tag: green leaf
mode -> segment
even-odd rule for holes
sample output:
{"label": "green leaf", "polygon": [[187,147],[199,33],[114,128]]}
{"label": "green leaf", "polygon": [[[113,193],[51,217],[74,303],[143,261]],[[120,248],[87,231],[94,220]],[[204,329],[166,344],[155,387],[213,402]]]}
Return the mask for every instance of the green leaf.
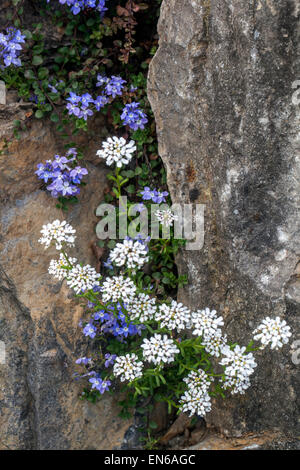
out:
{"label": "green leaf", "polygon": [[39,119],[42,118],[43,118],[44,115],[43,110],[42,112],[39,108],[35,113],[35,117]]}
{"label": "green leaf", "polygon": [[23,33],[26,37],[27,41],[28,40],[32,39],[32,34],[29,30],[25,30],[24,32],[23,30]]}
{"label": "green leaf", "polygon": [[158,272],[154,272],[152,275],[153,278],[159,280],[161,278],[161,274]]}
{"label": "green leaf", "polygon": [[125,190],[130,194],[131,194],[135,193],[136,189],[134,185],[130,185],[126,187]]}
{"label": "green leaf", "polygon": [[62,55],[58,55],[54,57],[55,62],[59,64],[63,63],[64,61],[64,57]]}
{"label": "green leaf", "polygon": [[114,248],[116,244],[115,240],[110,240],[108,244],[107,243],[108,248],[113,249]]}
{"label": "green leaf", "polygon": [[59,121],[59,117],[58,114],[54,113],[52,113],[50,117],[51,121],[56,123],[57,122]]}
{"label": "green leaf", "polygon": [[35,55],[37,56],[34,56],[32,60],[32,64],[36,66],[41,65],[43,62],[43,58],[41,56]]}
{"label": "green leaf", "polygon": [[41,80],[45,79],[49,74],[49,70],[45,67],[41,67],[40,69],[39,67],[38,74],[38,78]]}
{"label": "green leaf", "polygon": [[47,103],[48,104],[45,104],[43,109],[45,109],[43,110],[49,112],[53,109],[52,108],[51,104]]}
{"label": "green leaf", "polygon": [[30,79],[35,79],[35,77],[34,73],[32,69],[27,69],[24,74],[25,78]]}
{"label": "green leaf", "polygon": [[137,167],[135,170],[135,175],[140,175],[143,171],[141,167]]}
{"label": "green leaf", "polygon": [[152,421],[150,421],[149,424],[150,429],[157,429],[158,426],[156,422]]}

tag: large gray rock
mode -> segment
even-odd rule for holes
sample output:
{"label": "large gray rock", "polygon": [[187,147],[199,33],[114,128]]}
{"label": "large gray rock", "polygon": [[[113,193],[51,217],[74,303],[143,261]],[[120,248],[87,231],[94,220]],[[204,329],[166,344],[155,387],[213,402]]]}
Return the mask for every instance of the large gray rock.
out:
{"label": "large gray rock", "polygon": [[[159,23],[159,48],[150,66],[148,93],[156,119],[160,154],[167,169],[169,187],[174,202],[185,203],[195,202],[205,204],[205,244],[201,251],[183,251],[177,259],[180,272],[188,272],[189,285],[180,292],[180,299],[192,308],[214,307],[224,315],[230,338],[244,345],[249,341],[252,329],[267,315],[279,315],[292,326],[295,341],[299,334],[300,274],[299,255],[300,233],[300,211],[299,98],[296,89],[300,75],[297,47],[299,43],[299,1],[293,0],[164,0]],[[283,352],[261,352],[257,354],[259,365],[253,379],[253,385],[244,397],[216,401],[207,421],[225,434],[236,436],[248,431],[277,430],[285,434],[295,435],[298,423],[297,391],[299,387],[299,367],[292,358],[290,345]]]}

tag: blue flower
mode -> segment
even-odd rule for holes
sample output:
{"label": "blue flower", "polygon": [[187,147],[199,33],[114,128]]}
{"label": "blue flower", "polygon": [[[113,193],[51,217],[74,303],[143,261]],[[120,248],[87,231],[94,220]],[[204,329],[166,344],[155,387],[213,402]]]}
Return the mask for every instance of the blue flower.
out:
{"label": "blue flower", "polygon": [[100,86],[99,87],[107,83],[108,83],[109,79],[105,76],[101,76],[99,73],[97,76],[97,79],[96,86]]}
{"label": "blue flower", "polygon": [[[102,17],[103,13],[108,9],[105,6],[105,1],[107,0],[59,0],[59,3],[63,5],[66,4],[70,7],[71,7],[71,12],[75,15],[79,14],[80,12],[86,8],[94,8],[98,11],[99,11]],[[48,4],[50,0],[47,0]]]}
{"label": "blue flower", "polygon": [[96,335],[97,329],[92,323],[88,323],[83,329],[83,333],[85,336],[89,336],[90,338],[94,338]]}
{"label": "blue flower", "polygon": [[112,96],[114,98],[118,95],[122,95],[122,90],[126,81],[124,80],[119,76],[111,76],[111,77],[107,83],[106,82],[105,90],[108,96]]}
{"label": "blue flower", "polygon": [[142,192],[141,190],[142,199],[145,200],[152,200],[153,197],[155,197],[155,191],[150,189],[151,188],[146,186]]}
{"label": "blue flower", "polygon": [[88,173],[87,169],[77,166],[72,168],[76,159],[77,151],[73,148],[67,152],[68,159],[66,156],[55,155],[54,161],[48,160],[45,165],[41,163],[37,165],[37,169],[36,173],[38,177],[48,184],[47,188],[51,193],[52,196],[56,198],[60,196],[68,197],[69,196],[74,196],[80,193],[80,188],[76,185],[80,185],[83,177]]}
{"label": "blue flower", "polygon": [[144,129],[144,125],[148,122],[148,120],[145,113],[140,109],[139,108],[139,103],[137,102],[131,102],[133,103],[126,104],[122,111],[121,118],[123,120],[123,124],[128,126],[134,130],[140,129]]}
{"label": "blue flower", "polygon": [[70,101],[70,103],[77,104],[80,102],[81,98],[81,97],[77,95],[73,92],[70,92],[69,94],[69,98],[68,96],[67,101]]}
{"label": "blue flower", "polygon": [[[6,29],[7,34],[0,33],[0,59],[2,58],[4,62],[4,67],[9,67],[10,65],[21,66],[21,60],[17,57],[22,48],[21,43],[25,43],[25,36],[22,35],[20,31],[15,29],[14,26]],[[3,65],[0,65],[1,68],[3,68]]]}
{"label": "blue flower", "polygon": [[104,107],[109,101],[109,99],[104,95],[99,95],[94,101],[95,107],[97,111],[101,111],[99,110]]}
{"label": "blue flower", "polygon": [[116,354],[112,354],[106,353],[105,356],[105,364],[104,364],[106,368],[107,368],[114,364],[114,362],[117,356]]}
{"label": "blue flower", "polygon": [[144,187],[144,189],[145,190],[141,191],[142,199],[145,200],[151,200],[155,203],[157,203],[159,204],[163,202],[167,202],[165,198],[170,194],[166,191],[161,192],[157,190],[156,189],[152,190],[148,187]]}
{"label": "blue flower", "polygon": [[77,364],[79,364],[88,365],[92,360],[91,358],[83,357],[78,359],[74,362]]}
{"label": "blue flower", "polygon": [[97,390],[102,394],[106,391],[108,391],[111,384],[112,383],[108,380],[103,380],[98,376],[97,376],[90,379],[89,380],[89,381],[92,385],[92,389],[96,389]]}
{"label": "blue flower", "polygon": [[98,321],[99,319],[102,323],[105,319],[106,314],[104,310],[99,311],[95,312],[93,316],[94,320]]}
{"label": "blue flower", "polygon": [[80,98],[80,99],[82,106],[87,107],[92,101],[93,103],[93,99],[92,97],[89,93],[87,93],[83,94]]}
{"label": "blue flower", "polygon": [[111,270],[113,269],[112,261],[111,261],[109,257],[106,262],[103,262],[104,267]]}

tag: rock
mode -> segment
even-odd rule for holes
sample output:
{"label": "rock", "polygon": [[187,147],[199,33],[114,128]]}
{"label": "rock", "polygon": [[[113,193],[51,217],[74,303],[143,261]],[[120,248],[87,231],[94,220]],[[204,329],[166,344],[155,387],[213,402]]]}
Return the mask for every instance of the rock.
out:
{"label": "rock", "polygon": [[[156,120],[160,154],[167,169],[169,189],[174,203],[205,203],[205,233],[204,246],[200,251],[182,250],[177,259],[180,274],[188,273],[188,285],[179,292],[179,299],[193,309],[211,307],[224,316],[229,339],[245,345],[250,341],[252,331],[266,315],[283,317],[292,328],[296,341],[299,318],[299,280],[295,269],[299,262],[300,223],[299,86],[299,56],[296,49],[299,42],[298,4],[296,0],[280,0],[236,2],[232,0],[163,0],[158,30],[160,38],[158,50],[150,65],[148,84],[148,94]],[[239,436],[247,432],[260,432],[268,429],[280,431],[284,435],[297,435],[299,431],[297,396],[299,385],[299,361],[293,361],[288,346],[279,352],[264,351],[256,354],[259,365],[252,379],[252,386],[243,397],[227,397],[225,407],[223,399],[214,400],[212,413],[207,416],[207,423],[229,436]]]}
{"label": "rock", "polygon": [[190,427],[191,425],[192,418],[191,418],[185,413],[181,413],[171,426],[169,430],[160,438],[159,443],[162,445],[166,445],[174,438],[179,435],[184,433],[185,429]]}
{"label": "rock", "polygon": [[189,445],[191,445],[191,446],[201,442],[203,440],[207,433],[207,430],[204,419],[198,421],[195,428],[191,433],[191,435],[189,441]]}
{"label": "rock", "polygon": [[[75,360],[87,352],[87,343],[78,326],[78,321],[83,315],[83,310],[73,296],[72,291],[49,275],[47,271],[50,260],[58,255],[54,249],[45,250],[38,242],[42,225],[57,218],[61,220],[65,218],[77,231],[76,248],[70,250],[81,262],[96,265],[98,261],[91,248],[96,239],[95,226],[98,221],[94,210],[102,200],[106,182],[104,165],[96,165],[95,152],[105,128],[103,122],[94,123],[94,130],[97,134],[97,139],[92,135],[85,135],[76,142],[86,151],[89,173],[86,187],[82,188],[79,204],[72,206],[66,214],[55,207],[55,200],[41,188],[40,182],[34,174],[37,163],[53,158],[54,154],[62,151],[61,144],[50,123],[33,121],[21,135],[20,141],[12,140],[8,146],[3,144],[0,156],[0,176],[1,198],[0,214],[1,226],[0,251],[0,339],[5,345],[5,364],[0,364],[0,449],[112,449],[121,446],[124,435],[131,422],[125,421],[118,417],[119,410],[115,400],[110,396],[106,396],[96,405],[78,399],[84,383],[74,381]],[[2,142],[11,139],[12,121],[18,113],[23,113],[21,106],[13,104],[1,109],[8,118],[5,122],[0,120]]]}
{"label": "rock", "polygon": [[120,448],[118,449],[123,450],[139,450],[143,449],[143,444],[141,440],[143,436],[140,431],[140,422],[139,425],[134,424],[129,427],[124,436],[122,444]]}
{"label": "rock", "polygon": [[153,409],[150,414],[149,421],[153,421],[156,423],[157,427],[156,427],[154,432],[157,433],[166,430],[169,424],[170,420],[170,416],[168,413],[168,406],[166,402],[155,402],[153,408]]}
{"label": "rock", "polygon": [[[198,443],[187,448],[187,450],[203,450],[207,451],[216,450],[263,450],[264,448],[268,449],[271,448],[272,442],[277,438],[276,434],[268,433],[267,432],[256,435],[254,434],[247,434],[242,438],[236,438],[232,439],[226,438],[214,433],[209,433],[205,439]],[[288,443],[286,443],[285,448]]]}

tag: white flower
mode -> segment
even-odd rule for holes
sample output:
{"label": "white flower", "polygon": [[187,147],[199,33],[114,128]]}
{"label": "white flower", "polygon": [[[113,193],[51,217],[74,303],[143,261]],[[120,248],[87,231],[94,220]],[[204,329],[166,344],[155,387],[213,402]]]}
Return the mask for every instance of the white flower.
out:
{"label": "white flower", "polygon": [[148,294],[141,293],[136,297],[135,297],[127,303],[127,308],[129,315],[132,320],[138,319],[142,323],[154,319],[155,314],[157,310],[156,302],[155,298],[151,298]]}
{"label": "white flower", "polygon": [[263,349],[269,344],[271,345],[271,349],[277,350],[283,346],[283,344],[287,344],[292,334],[291,333],[290,328],[287,324],[285,320],[280,321],[280,316],[273,319],[266,317],[258,327],[258,328],[253,331],[254,336],[254,340],[259,340],[262,344],[261,349]]}
{"label": "white flower", "polygon": [[[70,269],[69,270],[69,265],[64,255],[61,252],[59,260],[51,260],[49,265],[48,272],[56,278],[60,280],[62,280],[67,277],[67,275]],[[69,262],[73,265],[77,262],[77,258],[69,258]]]}
{"label": "white flower", "polygon": [[60,222],[58,219],[53,222],[43,226],[41,231],[42,237],[38,240],[40,243],[45,245],[45,249],[49,247],[53,241],[58,251],[64,246],[62,245],[74,246],[75,237],[76,230],[70,225],[65,221]]}
{"label": "white flower", "polygon": [[165,327],[170,330],[177,329],[178,332],[190,326],[190,310],[186,307],[184,307],[182,303],[178,303],[173,300],[170,307],[166,304],[162,304],[159,308],[159,310],[156,315],[156,320],[161,322],[161,327]]}
{"label": "white flower", "polygon": [[111,302],[116,302],[120,299],[126,302],[130,301],[133,296],[134,296],[136,291],[136,287],[133,282],[130,278],[125,278],[122,276],[116,276],[112,277],[108,277],[103,283],[102,288],[102,297],[104,302],[113,301]]}
{"label": "white flower", "polygon": [[232,395],[237,394],[245,394],[245,390],[247,390],[250,386],[251,385],[249,377],[245,377],[242,379],[238,377],[226,376],[225,377],[225,381],[224,379],[222,385],[224,389],[230,389],[230,391]]}
{"label": "white flower", "polygon": [[126,240],[126,239],[121,243],[117,243],[115,248],[111,251],[109,256],[111,261],[115,263],[118,266],[122,266],[126,264],[127,268],[132,269],[143,266],[148,260],[148,253],[145,245],[140,241],[135,241],[130,239]]}
{"label": "white flower", "polygon": [[99,282],[100,274],[96,272],[94,268],[89,265],[83,266],[78,264],[72,268],[68,273],[66,277],[67,277],[67,283],[78,295],[82,291],[89,290],[96,286],[99,286]]}
{"label": "white flower", "polygon": [[127,145],[125,138],[112,137],[114,138],[109,137],[106,141],[102,143],[102,149],[97,151],[97,155],[101,158],[105,159],[108,166],[110,166],[114,163],[116,163],[116,166],[120,168],[124,165],[128,164],[132,158],[132,154],[136,149],[135,143],[132,139]]}
{"label": "white flower", "polygon": [[237,378],[242,381],[253,373],[254,369],[257,365],[255,361],[252,353],[245,354],[246,348],[236,345],[232,351],[228,345],[222,349],[222,355],[226,356],[220,361],[220,365],[226,366],[225,371],[225,375],[231,377]]}
{"label": "white flower", "polygon": [[126,380],[131,381],[142,376],[143,363],[138,360],[137,354],[131,353],[133,354],[126,354],[126,356],[120,356],[116,357],[113,368],[113,373],[117,378],[119,375],[122,382]]}
{"label": "white flower", "polygon": [[192,334],[204,337],[208,337],[217,335],[222,331],[219,327],[224,325],[223,317],[217,317],[217,314],[215,310],[210,311],[209,307],[203,310],[199,310],[195,312],[192,312],[191,317],[193,332]]}
{"label": "white flower", "polygon": [[173,223],[173,221],[178,219],[178,216],[173,214],[173,213],[170,208],[166,210],[157,210],[155,213],[157,220],[161,222],[161,224],[167,227],[171,226]]}
{"label": "white flower", "polygon": [[194,390],[192,391],[187,391],[181,396],[180,401],[180,408],[182,412],[189,412],[189,416],[195,415],[203,417],[209,412],[211,411],[211,400],[210,396],[206,393],[200,390],[196,391]]}
{"label": "white flower", "polygon": [[214,336],[204,336],[202,340],[202,344],[204,345],[206,352],[207,352],[213,356],[218,357],[221,355],[223,349],[227,344],[227,335],[223,336],[221,330],[217,330],[219,331],[216,331]]}
{"label": "white flower", "polygon": [[158,365],[162,363],[170,363],[174,361],[175,355],[180,352],[175,343],[165,335],[163,337],[159,334],[155,334],[149,340],[145,338],[141,346],[143,349],[143,355],[146,360],[153,363]]}
{"label": "white flower", "polygon": [[194,392],[198,392],[200,389],[203,393],[207,392],[211,384],[211,380],[207,374],[201,369],[200,368],[197,372],[193,371],[190,372],[187,377],[186,377],[182,380],[188,385],[189,391]]}

